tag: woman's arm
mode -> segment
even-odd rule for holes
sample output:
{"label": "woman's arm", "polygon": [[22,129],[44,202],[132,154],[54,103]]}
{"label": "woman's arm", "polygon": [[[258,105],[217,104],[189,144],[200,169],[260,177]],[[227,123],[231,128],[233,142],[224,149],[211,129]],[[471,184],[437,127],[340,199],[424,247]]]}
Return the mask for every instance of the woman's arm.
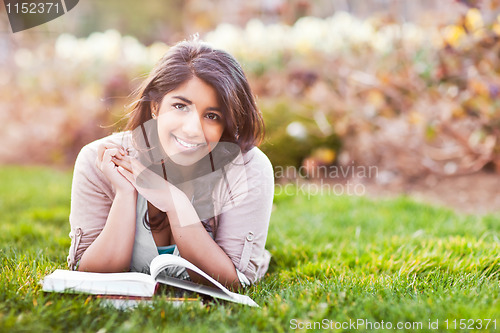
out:
{"label": "woman's arm", "polygon": [[136,225],[135,221],[136,215],[136,206],[137,194],[134,190],[129,192],[117,192],[113,201],[105,226],[99,235],[83,254],[78,267],[79,271],[104,272],[120,272],[129,270],[134,242]]}
{"label": "woman's arm", "polygon": [[[116,191],[104,228],[83,254],[79,264],[78,269],[83,271],[102,272],[115,272],[128,271],[131,259],[135,235],[135,225],[137,193],[134,187],[118,172],[118,168],[115,162],[120,158],[125,155],[125,151],[121,151],[117,146],[106,143],[99,146],[96,165],[112,184]],[[92,207],[87,207],[87,209],[92,209]]]}
{"label": "woman's arm", "polygon": [[[222,205],[217,213],[218,217],[217,232],[215,236],[215,241],[231,260],[237,270],[241,282],[251,284],[263,277],[269,267],[270,253],[265,248],[269,226],[274,194],[274,177],[272,165],[266,155],[257,148],[253,148],[227,168],[227,182],[222,184],[217,192],[221,195],[219,200]],[[240,275],[244,274],[247,281]]]}
{"label": "woman's arm", "polygon": [[183,199],[174,203],[176,210],[169,217],[177,222],[172,228],[172,232],[178,243],[182,241],[183,248],[178,244],[180,252],[221,282],[230,287],[237,288],[242,283],[253,283],[264,275],[268,267],[270,255],[265,249],[274,193],[274,178],[272,166],[269,160],[259,149],[256,148],[239,157],[225,169],[226,175],[219,184],[220,188],[215,191],[215,204],[218,223],[215,241],[210,237],[197,218],[196,214],[185,196],[173,196]]}
{"label": "woman's arm", "polygon": [[[230,289],[237,290],[240,286],[239,281],[234,264],[228,256],[210,236],[202,224],[193,206],[183,192],[176,188],[171,190],[172,194],[171,208],[167,213],[170,222],[172,235],[182,257],[189,261]],[[196,282],[202,283],[206,280],[193,272],[189,272],[191,279]]]}

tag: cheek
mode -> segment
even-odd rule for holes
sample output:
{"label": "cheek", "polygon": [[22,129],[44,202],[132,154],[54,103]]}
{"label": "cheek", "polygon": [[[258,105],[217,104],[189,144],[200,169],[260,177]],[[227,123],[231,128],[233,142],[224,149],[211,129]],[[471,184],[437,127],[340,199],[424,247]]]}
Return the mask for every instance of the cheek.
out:
{"label": "cheek", "polygon": [[211,142],[218,142],[222,135],[224,128],[225,127],[221,124],[213,125],[215,124],[211,124],[209,125],[205,125],[203,129],[206,141]]}
{"label": "cheek", "polygon": [[164,145],[166,144],[169,138],[171,133],[175,126],[172,121],[166,121],[166,119],[159,119],[157,125],[158,135],[159,141]]}

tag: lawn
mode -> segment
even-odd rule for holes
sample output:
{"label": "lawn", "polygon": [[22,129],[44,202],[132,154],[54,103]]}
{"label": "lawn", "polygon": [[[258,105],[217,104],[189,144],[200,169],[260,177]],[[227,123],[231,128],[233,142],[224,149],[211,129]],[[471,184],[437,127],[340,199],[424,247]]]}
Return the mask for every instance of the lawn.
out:
{"label": "lawn", "polygon": [[450,210],[421,204],[404,197],[395,199],[374,201],[366,198],[342,196],[276,196],[267,245],[273,256],[269,273],[265,280],[245,291],[262,307],[252,308],[228,303],[203,306],[193,303],[175,307],[159,297],[154,300],[153,307],[142,306],[132,311],[120,311],[101,305],[99,300],[80,295],[44,294],[37,282],[56,268],[65,268],[67,251],[70,243],[68,218],[70,202],[71,173],[44,168],[2,167],[0,171],[0,264],[1,270],[0,293],[0,332],[32,331],[41,332],[134,332],[173,331],[248,332],[319,331],[323,328],[354,332],[372,329],[379,331],[431,332],[500,331],[500,215],[475,216],[457,214]]}

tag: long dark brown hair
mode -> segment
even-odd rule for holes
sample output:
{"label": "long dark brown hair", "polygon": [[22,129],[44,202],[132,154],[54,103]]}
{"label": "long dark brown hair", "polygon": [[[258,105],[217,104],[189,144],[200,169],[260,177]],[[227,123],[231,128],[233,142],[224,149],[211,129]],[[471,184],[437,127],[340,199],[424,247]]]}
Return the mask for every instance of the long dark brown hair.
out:
{"label": "long dark brown hair", "polygon": [[[171,47],[155,66],[148,77],[134,93],[135,98],[125,130],[130,130],[138,135],[142,131],[133,131],[152,118],[152,105],[161,105],[163,97],[194,77],[198,78],[213,87],[217,94],[218,101],[225,121],[224,131],[219,141],[236,143],[242,152],[246,152],[261,142],[264,134],[264,125],[262,116],[256,105],[255,99],[245,75],[240,65],[234,57],[224,51],[215,49],[202,42],[195,40],[181,42]],[[145,225],[153,230],[161,230],[169,224],[165,213],[161,212],[148,221],[146,216],[144,217]],[[163,223],[166,219],[167,223]]]}

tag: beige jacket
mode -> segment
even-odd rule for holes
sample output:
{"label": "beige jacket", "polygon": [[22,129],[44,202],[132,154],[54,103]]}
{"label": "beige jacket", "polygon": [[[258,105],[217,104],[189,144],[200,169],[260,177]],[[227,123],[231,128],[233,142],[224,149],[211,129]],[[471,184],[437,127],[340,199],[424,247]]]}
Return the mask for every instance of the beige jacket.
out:
{"label": "beige jacket", "polygon": [[[219,212],[215,217],[218,221],[215,240],[232,261],[239,274],[243,273],[250,283],[254,283],[266,273],[270,259],[270,254],[265,248],[274,192],[274,179],[272,166],[269,160],[262,151],[255,147],[241,156],[242,162],[237,164],[243,167],[228,172],[230,185],[221,183],[213,191],[214,206],[219,206]],[[69,267],[74,269],[84,252],[98,236],[104,227],[115,193],[111,184],[96,166],[97,148],[102,141],[110,141],[123,146],[133,156],[135,152],[131,140],[131,132],[119,132],[91,143],[82,148],[75,163],[71,196],[70,231],[71,245],[68,257]],[[143,227],[142,218],[146,208],[146,201],[139,194],[137,203],[136,240],[133,251],[131,266],[132,271],[144,271],[157,253],[153,238],[149,236]],[[204,184],[202,178],[197,186]],[[231,205],[227,205],[231,196]]]}

